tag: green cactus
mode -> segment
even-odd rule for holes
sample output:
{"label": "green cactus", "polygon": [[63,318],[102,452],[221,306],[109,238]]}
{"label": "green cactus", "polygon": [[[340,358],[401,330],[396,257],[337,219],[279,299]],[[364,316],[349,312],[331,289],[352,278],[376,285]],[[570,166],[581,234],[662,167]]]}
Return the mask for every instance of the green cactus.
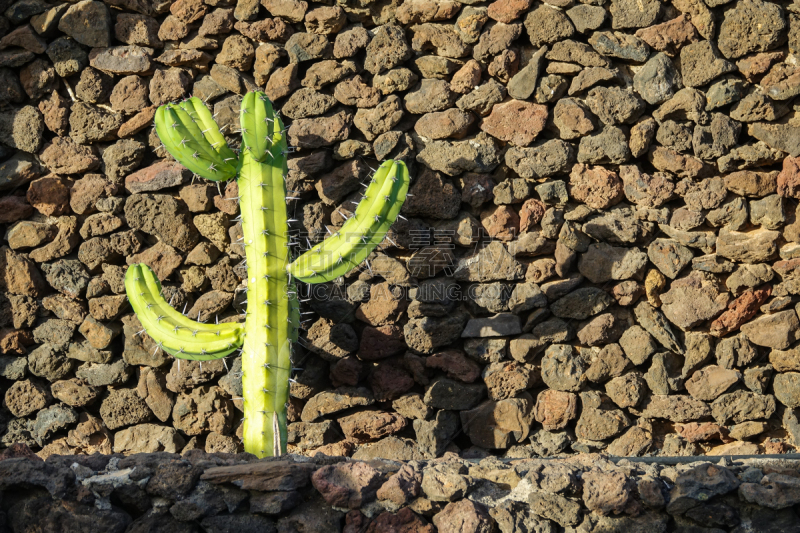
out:
{"label": "green cactus", "polygon": [[225,357],[238,349],[242,351],[245,450],[260,457],[285,454],[287,441],[286,408],[292,371],[291,350],[298,339],[299,309],[293,278],[308,283],[319,283],[336,279],[359,265],[384,238],[404,203],[409,185],[408,171],[402,161],[384,161],[374,174],[354,214],[337,233],[291,262],[292,239],[289,233],[285,184],[287,144],[282,122],[264,93],[252,91],[243,98],[240,113],[242,148],[239,154],[231,150],[206,106],[197,98],[159,107],[155,117],[156,131],[164,145],[177,161],[201,177],[215,181],[224,181],[237,177],[247,271],[247,311],[244,323],[203,324],[193,321],[170,307],[162,296],[159,281],[147,265],[135,264],[127,270],[125,282],[127,295],[146,332],[164,351],[182,359],[209,360]]}

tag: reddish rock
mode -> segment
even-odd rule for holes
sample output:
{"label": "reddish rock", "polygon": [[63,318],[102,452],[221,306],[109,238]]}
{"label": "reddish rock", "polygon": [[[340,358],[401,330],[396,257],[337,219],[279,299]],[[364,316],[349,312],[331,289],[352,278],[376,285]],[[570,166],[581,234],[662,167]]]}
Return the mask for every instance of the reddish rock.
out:
{"label": "reddish rock", "polygon": [[51,175],[32,181],[27,193],[27,200],[37,211],[46,216],[57,216],[70,213],[70,191],[73,181],[53,175]]}
{"label": "reddish rock", "polygon": [[221,211],[230,215],[236,215],[239,210],[239,205],[238,201],[239,191],[237,182],[233,179],[226,187],[223,196],[214,196],[213,201],[216,208]]}
{"label": "reddish rock", "polygon": [[481,367],[472,360],[467,358],[460,350],[447,350],[442,352],[436,353],[426,358],[425,363],[428,368],[438,369],[444,371],[450,378],[469,383],[474,382],[481,374]]}
{"label": "reddish rock", "polygon": [[526,146],[532,143],[544,128],[548,117],[548,106],[515,100],[511,100],[504,103],[495,105],[490,115],[484,118],[481,125],[481,129],[494,137],[514,144],[518,146]]}
{"label": "reddish rock", "polygon": [[25,458],[30,459],[35,462],[42,462],[43,460],[26,445],[21,443],[14,443],[2,452],[0,454],[0,461],[17,458]]}
{"label": "reddish rock", "polygon": [[656,169],[675,174],[679,177],[697,178],[705,169],[704,163],[699,159],[690,155],[682,154],[671,148],[661,146],[657,146],[648,152],[648,159]]}
{"label": "reddish rock", "polygon": [[27,416],[46,407],[52,398],[48,389],[37,381],[23,380],[14,382],[5,393],[4,400],[4,404],[13,415],[18,418]]}
{"label": "reddish rock", "polygon": [[368,326],[363,330],[358,351],[358,355],[361,360],[372,361],[386,358],[401,354],[407,349],[404,339],[403,328],[396,325],[386,325],[377,327]]}
{"label": "reddish rock", "polygon": [[33,209],[27,202],[24,197],[13,195],[0,196],[0,224],[9,224],[28,217],[33,213]]}
{"label": "reddish rock", "polygon": [[422,477],[421,473],[417,471],[409,465],[405,464],[382,485],[377,492],[377,498],[381,500],[388,500],[399,506],[404,505],[412,499],[418,496],[420,492]]}
{"label": "reddish rock", "polygon": [[36,54],[44,54],[47,47],[47,42],[38,35],[30,25],[26,25],[20,27],[9,33],[0,40],[0,48],[15,47],[20,47],[30,51]]}
{"label": "reddish rock", "polygon": [[218,8],[213,11],[203,18],[203,22],[198,30],[199,36],[215,36],[230,33],[234,26],[235,20],[233,9]]}
{"label": "reddish rock", "polygon": [[355,315],[356,318],[373,326],[380,326],[395,323],[401,316],[407,307],[408,303],[401,289],[393,293],[392,288],[388,282],[376,284],[371,286],[370,291],[370,299],[356,310]]}
{"label": "reddish rock", "polygon": [[728,309],[724,312],[715,320],[710,324],[710,333],[717,337],[721,337],[737,330],[757,314],[760,307],[764,304],[771,294],[772,289],[769,286],[765,288],[756,290],[748,289],[737,298],[728,304]]}
{"label": "reddish rock", "polygon": [[314,449],[314,455],[320,454],[335,457],[347,457],[351,456],[357,447],[357,443],[349,440],[343,440],[336,442],[324,445]]}
{"label": "reddish rock", "polygon": [[186,71],[177,67],[173,67],[165,70],[160,69],[156,70],[150,81],[149,88],[149,98],[153,105],[161,105],[173,101],[180,100],[187,96],[192,85],[192,79]]}
{"label": "reddish rock", "polygon": [[490,237],[502,241],[512,241],[519,232],[520,224],[520,218],[511,206],[504,205],[490,207],[481,212],[481,222]]}
{"label": "reddish rock", "polygon": [[678,434],[684,439],[691,443],[702,442],[712,440],[721,439],[726,432],[724,428],[715,423],[709,422],[691,422],[684,424],[677,424],[674,426]]}
{"label": "reddish rock", "polygon": [[390,362],[381,362],[371,373],[369,377],[369,385],[377,401],[395,400],[413,387],[415,382],[410,374],[398,364]]}
{"label": "reddish rock", "polygon": [[164,20],[159,28],[157,36],[161,41],[174,41],[179,40],[187,36],[189,32],[189,27],[183,22],[173,15],[169,15]]}
{"label": "reddish rock", "polygon": [[546,211],[546,207],[544,203],[537,199],[533,198],[528,198],[522,205],[519,212],[520,222],[520,232],[527,232],[540,223]]}
{"label": "reddish rock", "polygon": [[334,387],[347,386],[355,386],[363,378],[365,373],[364,364],[357,358],[353,356],[347,356],[330,365],[330,376],[331,382]]}
{"label": "reddish rock", "polygon": [[76,216],[65,216],[57,219],[55,222],[57,233],[51,242],[30,252],[29,257],[33,260],[39,263],[50,261],[65,256],[71,252],[80,241],[80,236],[78,232],[78,221]]}
{"label": "reddish rock", "polygon": [[546,431],[553,431],[561,429],[567,426],[570,420],[577,418],[578,412],[578,396],[573,393],[548,389],[539,393],[534,410],[534,416],[537,422],[541,423]]}
{"label": "reddish rock", "polygon": [[739,71],[748,81],[753,82],[757,77],[767,73],[773,64],[783,60],[787,54],[782,51],[764,52],[742,58],[736,62]]}
{"label": "reddish rock", "polygon": [[375,500],[376,494],[382,483],[382,477],[379,472],[364,462],[347,462],[325,466],[315,471],[311,478],[312,484],[320,493],[329,505],[356,509]]}
{"label": "reddish rock", "polygon": [[121,125],[117,134],[118,138],[126,138],[131,136],[152,124],[157,108],[156,106],[151,106],[142,110],[129,120]]}
{"label": "reddish rock", "polygon": [[325,35],[336,34],[343,29],[347,21],[344,10],[338,6],[323,6],[312,9],[308,11],[305,17],[305,22],[306,30],[310,33],[321,34]]}
{"label": "reddish rock", "polygon": [[652,175],[641,172],[638,166],[634,165],[623,165],[619,167],[619,174],[624,184],[624,191],[625,195],[630,202],[647,207],[659,207],[671,199],[674,194],[675,185],[666,173],[656,173]]}
{"label": "reddish rock", "polygon": [[642,285],[632,280],[628,280],[617,284],[612,289],[612,294],[620,306],[627,306],[637,302],[640,297],[645,295],[645,287]]}
{"label": "reddish rock", "polygon": [[415,125],[415,130],[418,134],[427,138],[434,139],[454,138],[459,139],[464,137],[468,132],[475,119],[474,115],[456,108],[452,108],[444,111],[429,113],[420,118]]}
{"label": "reddish rock", "polygon": [[533,0],[497,0],[489,5],[487,13],[489,17],[501,23],[508,24],[517,19],[531,7]]}
{"label": "reddish rock", "polygon": [[573,167],[570,177],[570,195],[575,199],[584,203],[590,207],[597,209],[605,209],[619,203],[623,197],[623,183],[617,173],[600,166],[591,167],[585,164],[577,164]]}
{"label": "reddish rock", "polygon": [[190,179],[192,174],[190,171],[175,161],[171,161],[163,160],[147,167],[141,169],[129,175],[125,179],[125,188],[131,193],[137,193],[155,191],[180,185]]}
{"label": "reddish rock", "polygon": [[651,47],[670,56],[676,56],[682,47],[688,44],[699,41],[700,37],[696,29],[691,21],[691,16],[687,14],[681,14],[681,15],[667,22],[641,29],[636,32],[636,36],[643,40]]}
{"label": "reddish rock", "polygon": [[450,82],[450,87],[454,92],[462,94],[467,94],[480,84],[482,71],[479,63],[475,59],[470,59],[454,74]]}
{"label": "reddish rock", "polygon": [[491,533],[494,529],[494,522],[483,504],[467,499],[463,499],[455,502],[448,503],[442,511],[436,514],[433,518],[433,522],[439,533]]}
{"label": "reddish rock", "polygon": [[783,161],[783,166],[782,170],[778,175],[777,180],[778,194],[783,197],[800,198],[800,157],[786,157]]}

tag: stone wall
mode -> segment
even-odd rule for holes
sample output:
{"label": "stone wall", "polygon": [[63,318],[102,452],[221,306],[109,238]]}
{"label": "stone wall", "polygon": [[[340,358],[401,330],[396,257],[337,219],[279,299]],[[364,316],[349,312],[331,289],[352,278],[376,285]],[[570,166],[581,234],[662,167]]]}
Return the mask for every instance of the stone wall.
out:
{"label": "stone wall", "polygon": [[800,84],[800,6],[789,2],[702,0],[512,0],[301,1],[297,0],[87,0],[69,4],[0,0],[0,385],[3,446],[22,441],[40,454],[241,450],[241,362],[234,357],[204,364],[176,361],[159,351],[130,312],[122,281],[127,263],[144,261],[156,271],[173,306],[200,320],[240,320],[245,304],[236,183],[218,186],[195,179],[169,157],[151,128],[156,105],[194,95],[208,102],[235,147],[240,95],[262,87],[286,118],[291,147],[288,179],[295,230],[316,242],[342,224],[379,159],[406,160],[414,178],[403,216],[369,264],[340,283],[320,286],[303,308],[306,329],[295,353],[296,379],[289,408],[292,453],[416,460],[443,455],[526,457],[601,450],[621,456],[784,453],[800,439],[800,323],[795,307],[800,287],[800,222],[794,218],[800,187],[800,123],[795,116]]}
{"label": "stone wall", "polygon": [[464,460],[451,452],[438,459],[402,463],[384,459],[364,461],[318,456],[314,459],[291,455],[275,460],[258,460],[250,454],[207,453],[195,449],[181,455],[168,453],[60,456],[52,454],[45,462],[24,446],[16,445],[0,455],[0,531],[102,531],[112,533],[312,533],[613,533],[751,533],[799,533],[798,509],[800,502],[800,466],[796,460],[751,460],[728,463],[694,462],[672,466],[621,461],[616,465],[600,454],[575,455],[567,459],[521,459],[505,463],[492,456],[479,462]]}

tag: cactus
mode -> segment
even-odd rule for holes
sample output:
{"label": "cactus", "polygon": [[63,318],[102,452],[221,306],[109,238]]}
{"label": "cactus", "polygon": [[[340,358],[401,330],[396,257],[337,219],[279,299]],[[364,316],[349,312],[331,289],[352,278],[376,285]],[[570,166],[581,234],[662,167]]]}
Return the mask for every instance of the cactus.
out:
{"label": "cactus", "polygon": [[161,349],[179,359],[208,360],[222,358],[239,349],[242,353],[245,450],[260,457],[285,454],[287,441],[286,409],[292,372],[292,348],[298,340],[299,308],[293,278],[308,283],[320,283],[336,279],[362,263],[376,246],[382,242],[404,203],[409,185],[408,171],[402,161],[384,161],[374,174],[354,214],[337,233],[307,251],[291,263],[293,240],[289,232],[287,213],[288,198],[285,186],[287,143],[282,122],[263,92],[250,92],[243,98],[240,113],[242,148],[238,154],[231,150],[206,106],[197,98],[159,107],[155,116],[156,131],[163,144],[176,160],[201,177],[214,181],[224,181],[237,178],[247,270],[247,310],[244,323],[203,324],[192,320],[170,307],[161,295],[160,283],[150,268],[142,264],[131,265],[126,273],[125,284],[128,297],[146,332]]}

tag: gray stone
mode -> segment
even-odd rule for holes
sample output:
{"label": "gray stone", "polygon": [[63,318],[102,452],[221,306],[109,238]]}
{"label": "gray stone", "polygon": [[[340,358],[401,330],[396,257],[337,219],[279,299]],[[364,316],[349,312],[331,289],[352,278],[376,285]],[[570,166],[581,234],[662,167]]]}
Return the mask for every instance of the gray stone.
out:
{"label": "gray stone", "polygon": [[663,53],[658,53],[649,59],[641,69],[634,76],[634,88],[650,105],[657,105],[669,99],[682,87],[681,77],[669,57]]}

